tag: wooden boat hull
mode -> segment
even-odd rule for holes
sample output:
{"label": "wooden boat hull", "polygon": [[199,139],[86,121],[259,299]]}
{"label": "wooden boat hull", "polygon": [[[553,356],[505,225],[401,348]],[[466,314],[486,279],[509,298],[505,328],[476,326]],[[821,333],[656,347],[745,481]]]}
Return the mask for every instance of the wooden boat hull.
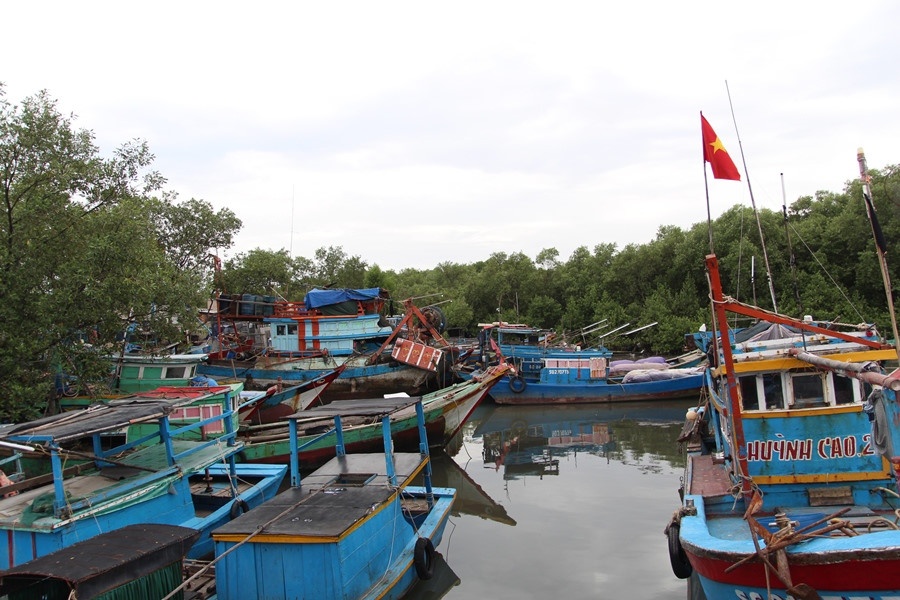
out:
{"label": "wooden boat hull", "polygon": [[[243,600],[247,598],[343,598],[365,600],[402,598],[419,579],[414,565],[417,541],[421,538],[428,539],[433,547],[438,547],[449,518],[454,497],[454,489],[433,488],[434,505],[416,528],[394,526],[393,521],[400,512],[400,496],[380,507],[355,525],[353,533],[319,541],[310,536],[294,535],[279,544],[263,534],[250,539],[237,551],[223,557],[216,567],[216,584],[217,600]],[[222,555],[244,539],[243,535],[230,535],[231,528],[215,531],[217,557]],[[360,544],[355,538],[367,539],[386,531],[396,537],[386,545],[393,550],[388,553],[380,543]],[[340,571],[355,571],[379,574],[371,587],[366,577],[342,579]],[[424,488],[408,487],[404,490],[406,497],[424,497]],[[303,592],[310,589],[316,590],[313,595]]]}
{"label": "wooden boat hull", "polygon": [[[187,526],[202,532],[191,558],[210,553],[209,531],[274,496],[288,469],[279,465],[236,465],[234,457],[240,446],[235,444],[230,386],[198,388],[176,386],[145,392],[80,411],[71,411],[8,427],[2,439],[6,447],[34,454],[43,453],[50,464],[48,474],[19,478],[0,486],[0,534],[7,542],[0,545],[0,567],[12,567],[103,533],[137,523]],[[208,418],[176,427],[171,415],[210,401],[220,409]],[[122,431],[149,423],[154,423],[140,438],[125,441]],[[207,427],[223,429],[224,434],[194,438],[192,434]],[[116,433],[114,447],[106,447],[103,436]]]}
{"label": "wooden boat hull", "polygon": [[[471,414],[505,372],[505,368],[493,372],[481,380],[459,383],[423,398],[426,428],[430,445],[443,448],[458,433]],[[266,428],[252,428],[242,435],[243,447],[238,456],[242,462],[286,463],[289,456],[289,439],[286,429],[276,431]],[[371,451],[382,447],[380,422],[346,428],[344,433],[347,450],[354,453]],[[415,414],[409,410],[391,419],[391,431],[398,449],[417,448],[419,436]],[[333,439],[323,438],[301,450],[300,459],[306,468],[324,463],[335,455]],[[301,445],[317,436],[318,432],[303,437],[300,441]]]}
{"label": "wooden boat hull", "polygon": [[602,379],[577,381],[570,383],[558,383],[543,380],[531,381],[511,376],[502,381],[491,390],[491,396],[497,404],[519,405],[534,404],[576,404],[614,402],[625,402],[678,399],[697,396],[703,384],[703,373],[699,371],[688,376],[658,381],[631,383],[616,383]]}
{"label": "wooden boat hull", "polygon": [[[209,466],[210,490],[205,499],[202,491],[198,492],[195,484],[205,485],[202,472],[191,479],[176,475],[156,481],[153,486],[142,486],[114,501],[105,502],[98,510],[89,509],[77,512],[65,519],[29,513],[13,506],[19,502],[33,503],[41,500],[39,490],[0,500],[0,510],[9,515],[0,519],[0,534],[6,541],[0,545],[0,567],[11,568],[105,532],[136,523],[151,523],[189,527],[200,531],[200,537],[189,553],[190,558],[199,558],[210,554],[213,550],[210,532],[235,516],[232,505],[235,501],[228,494],[226,467],[217,464]],[[250,510],[275,495],[286,474],[286,467],[273,465],[237,465],[237,478],[253,484],[237,496],[238,501]],[[203,509],[198,513],[196,502],[203,503]]]}
{"label": "wooden boat hull", "polygon": [[871,325],[851,326],[817,323],[810,318],[801,321],[738,303],[722,293],[716,257],[710,254],[707,261],[716,320],[723,331],[718,339],[727,339],[729,312],[759,320],[749,338],[720,346],[707,375],[704,403],[688,412],[679,441],[687,446],[687,462],[681,490],[682,503],[665,529],[673,574],[682,579],[697,575],[707,598],[776,599],[840,598],[891,600],[900,597],[900,528],[897,523],[900,422],[900,371],[889,372],[879,362],[897,359],[896,349],[885,346]]}
{"label": "wooden boat hull", "polygon": [[[418,580],[429,580],[434,574],[436,551],[446,526],[456,492],[450,488],[433,487],[422,399],[403,397],[339,402],[297,413],[289,418],[291,441],[291,485],[267,503],[213,532],[216,558],[216,589],[218,600],[243,600],[247,598],[340,598],[347,600],[401,599]],[[300,428],[310,412],[333,420],[336,435],[324,434],[335,444],[336,456],[309,475],[301,477],[297,452],[300,448]],[[380,420],[382,452],[347,453],[344,425],[355,417]],[[415,452],[396,452],[390,425],[392,413],[415,412],[420,444]]]}
{"label": "wooden boat hull", "polygon": [[[802,582],[814,582],[813,588],[824,598],[852,598],[886,600],[896,598],[900,592],[900,581],[897,576],[900,565],[900,530],[890,530],[834,540],[827,538],[810,540],[788,548],[786,552],[791,578],[795,585]],[[709,598],[768,598],[765,567],[759,560],[734,568],[737,562],[756,553],[747,524],[740,515],[729,517],[730,524],[713,517],[707,522],[702,498],[688,496],[698,511],[697,516],[686,516],[681,519],[680,530],[683,549]],[[786,586],[770,572],[768,586],[777,598],[789,598]]]}
{"label": "wooden boat hull", "polygon": [[339,377],[331,383],[327,391],[327,397],[331,399],[370,397],[402,391],[414,395],[437,389],[444,383],[440,374],[432,373],[393,361],[366,365],[367,356],[356,356],[347,357],[340,356],[289,358],[275,358],[261,357],[243,365],[226,361],[211,361],[198,366],[198,372],[211,377],[235,377],[249,379],[255,387],[267,387],[281,380],[286,386],[316,379],[343,365],[343,370]]}

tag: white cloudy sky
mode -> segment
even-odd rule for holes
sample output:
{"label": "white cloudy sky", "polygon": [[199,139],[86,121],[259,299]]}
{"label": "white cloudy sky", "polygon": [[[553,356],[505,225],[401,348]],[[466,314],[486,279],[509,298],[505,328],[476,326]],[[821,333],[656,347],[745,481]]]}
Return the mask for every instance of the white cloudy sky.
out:
{"label": "white cloudy sky", "polygon": [[[45,88],[79,127],[93,130],[103,154],[135,136],[149,141],[158,168],[181,199],[196,198],[233,210],[245,223],[230,254],[258,247],[312,257],[317,247],[337,246],[385,269],[430,268],[442,262],[472,263],[496,252],[535,254],[553,246],[564,260],[580,245],[648,243],[662,224],[686,227],[706,219],[699,113],[706,115],[743,173],[742,153],[757,207],[781,209],[783,181],[788,202],[820,190],[840,192],[857,175],[856,148],[864,145],[871,168],[900,163],[899,3],[894,1],[744,2],[583,1],[329,2],[62,2],[34,0],[4,7],[0,78],[12,103]],[[737,202],[751,203],[747,184],[709,179],[713,217]]]}

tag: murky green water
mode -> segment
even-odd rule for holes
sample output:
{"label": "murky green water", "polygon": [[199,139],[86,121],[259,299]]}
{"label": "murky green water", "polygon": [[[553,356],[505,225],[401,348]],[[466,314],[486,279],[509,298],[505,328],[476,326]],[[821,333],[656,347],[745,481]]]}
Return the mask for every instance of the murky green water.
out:
{"label": "murky green water", "polygon": [[434,484],[458,488],[458,499],[438,551],[445,560],[430,582],[422,582],[409,598],[415,599],[578,599],[683,600],[687,594],[686,583],[672,575],[663,528],[678,505],[677,492],[685,461],[676,441],[687,408],[695,403],[688,401],[523,408],[483,404],[470,419],[456,445],[445,454],[434,456]]}

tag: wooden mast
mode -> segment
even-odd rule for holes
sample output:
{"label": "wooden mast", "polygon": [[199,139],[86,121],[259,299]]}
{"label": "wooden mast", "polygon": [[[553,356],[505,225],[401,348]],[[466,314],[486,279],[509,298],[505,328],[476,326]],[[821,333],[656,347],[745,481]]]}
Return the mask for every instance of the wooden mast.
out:
{"label": "wooden mast", "polygon": [[894,308],[891,285],[886,256],[887,250],[884,236],[878,221],[874,206],[866,160],[863,149],[859,148],[857,152],[857,157],[867,214],[872,228],[874,238],[887,299],[887,304],[891,320],[895,348],[900,359],[900,337]]}

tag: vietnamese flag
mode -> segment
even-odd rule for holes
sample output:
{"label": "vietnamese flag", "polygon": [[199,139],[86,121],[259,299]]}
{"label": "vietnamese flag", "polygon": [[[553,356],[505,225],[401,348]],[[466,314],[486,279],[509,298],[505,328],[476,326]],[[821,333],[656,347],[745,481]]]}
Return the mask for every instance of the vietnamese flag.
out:
{"label": "vietnamese flag", "polygon": [[712,169],[713,177],[717,179],[737,180],[741,179],[740,174],[721,141],[703,115],[701,113],[701,121],[703,144],[703,150],[704,160],[710,163]]}

